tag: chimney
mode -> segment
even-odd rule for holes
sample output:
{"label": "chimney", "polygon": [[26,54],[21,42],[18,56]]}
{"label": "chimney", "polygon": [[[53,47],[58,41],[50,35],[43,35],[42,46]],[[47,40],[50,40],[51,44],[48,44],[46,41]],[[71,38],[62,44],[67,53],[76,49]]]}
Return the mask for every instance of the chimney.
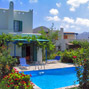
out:
{"label": "chimney", "polygon": [[62,26],[60,29],[61,35],[61,39],[64,39],[64,28]]}
{"label": "chimney", "polygon": [[14,12],[14,4],[11,0],[9,6],[8,19],[8,28],[10,32],[13,32],[13,24]]}

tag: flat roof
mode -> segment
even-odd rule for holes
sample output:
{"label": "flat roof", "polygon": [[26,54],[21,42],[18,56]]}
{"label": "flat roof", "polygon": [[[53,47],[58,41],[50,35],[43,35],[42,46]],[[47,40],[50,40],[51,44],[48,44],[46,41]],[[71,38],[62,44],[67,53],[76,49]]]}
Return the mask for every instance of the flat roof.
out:
{"label": "flat roof", "polygon": [[73,34],[78,35],[78,33],[72,32],[64,32],[64,34]]}

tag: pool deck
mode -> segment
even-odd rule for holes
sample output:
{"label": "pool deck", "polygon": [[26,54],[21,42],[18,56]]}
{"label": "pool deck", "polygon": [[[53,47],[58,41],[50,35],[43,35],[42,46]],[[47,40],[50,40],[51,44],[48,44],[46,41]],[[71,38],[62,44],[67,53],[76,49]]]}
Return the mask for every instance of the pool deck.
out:
{"label": "pool deck", "polygon": [[46,63],[37,65],[31,65],[28,67],[23,67],[19,66],[13,68],[15,68],[19,71],[28,71],[37,70],[48,69],[52,69],[61,68],[70,67],[74,67],[74,64],[64,63],[56,62],[58,63],[51,63],[47,64],[49,63],[44,64]]}
{"label": "pool deck", "polygon": [[[69,67],[75,67],[74,64],[66,63],[57,62],[55,63],[47,63],[36,65],[33,64],[28,67],[24,67],[18,66],[13,68],[15,68],[19,71],[30,71],[37,70],[50,69],[62,68]],[[68,89],[74,87],[74,85],[72,86],[61,88],[56,88],[59,89]],[[42,89],[40,88],[36,85],[34,83],[34,89]]]}

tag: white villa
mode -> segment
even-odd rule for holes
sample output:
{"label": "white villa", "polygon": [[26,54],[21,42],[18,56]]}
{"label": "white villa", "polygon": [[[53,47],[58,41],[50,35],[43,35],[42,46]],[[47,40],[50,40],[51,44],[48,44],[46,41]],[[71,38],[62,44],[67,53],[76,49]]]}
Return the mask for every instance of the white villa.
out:
{"label": "white villa", "polygon": [[[29,35],[31,36],[33,35],[38,36],[42,34],[32,33],[33,23],[33,10],[29,10],[28,12],[22,11],[15,11],[14,8],[14,3],[11,1],[9,5],[9,9],[0,9],[0,34],[5,33],[7,34],[10,33],[14,35],[20,35],[25,36]],[[25,58],[29,61],[42,61],[42,50],[40,47],[38,50],[35,44],[31,45],[30,46],[30,42],[29,45],[27,45],[28,43],[25,42],[23,46],[22,47],[18,47],[16,44],[17,41],[16,41],[13,43],[10,42],[8,45],[8,47],[11,51],[11,56],[22,57],[27,57]],[[23,40],[18,40],[21,41],[25,41]],[[42,43],[42,40],[38,40],[41,41]]]}

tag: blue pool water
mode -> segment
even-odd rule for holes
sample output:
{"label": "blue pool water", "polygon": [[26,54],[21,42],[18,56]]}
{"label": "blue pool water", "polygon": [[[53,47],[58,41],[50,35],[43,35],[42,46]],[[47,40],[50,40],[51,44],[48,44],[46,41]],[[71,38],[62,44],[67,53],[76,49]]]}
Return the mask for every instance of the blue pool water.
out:
{"label": "blue pool water", "polygon": [[63,68],[53,69],[46,70],[32,71],[25,71],[24,74],[31,74],[32,75],[31,80],[31,81],[41,88],[42,89],[52,89],[64,87],[69,86],[76,84],[78,84],[76,74],[75,67],[71,67],[67,68]]}

